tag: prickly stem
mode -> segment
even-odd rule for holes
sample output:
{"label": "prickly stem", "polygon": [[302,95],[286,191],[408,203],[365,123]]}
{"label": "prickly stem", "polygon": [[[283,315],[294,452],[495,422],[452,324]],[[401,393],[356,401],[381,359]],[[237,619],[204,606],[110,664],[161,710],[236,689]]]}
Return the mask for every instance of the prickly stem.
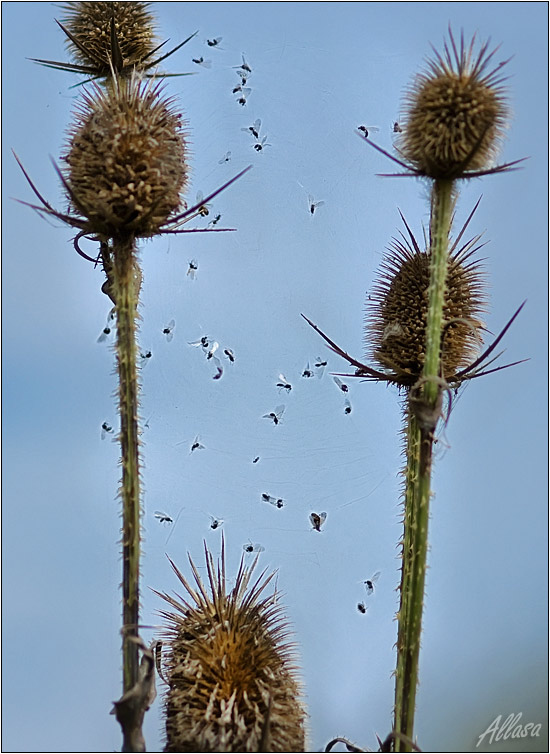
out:
{"label": "prickly stem", "polygon": [[136,327],[139,290],[141,281],[136,259],[135,240],[131,238],[113,242],[112,265],[112,290],[116,304],[117,328],[116,356],[119,379],[120,438],[121,450],[122,472],[121,492],[123,512],[122,537],[123,579],[123,693],[129,691],[138,681],[139,656],[137,644],[129,638],[138,635],[139,615],[140,508],[140,470],[138,424],[138,396]]}

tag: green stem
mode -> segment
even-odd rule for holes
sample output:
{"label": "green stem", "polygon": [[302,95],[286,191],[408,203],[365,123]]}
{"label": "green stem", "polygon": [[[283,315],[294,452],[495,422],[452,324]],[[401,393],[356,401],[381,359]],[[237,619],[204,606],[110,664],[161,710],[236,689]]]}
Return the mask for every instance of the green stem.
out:
{"label": "green stem", "polygon": [[[407,707],[409,676],[408,670],[411,641],[410,633],[412,581],[415,551],[413,534],[415,529],[417,514],[414,494],[419,473],[420,457],[420,434],[418,425],[414,417],[407,412],[407,437],[405,482],[404,521],[404,533],[402,545],[402,575],[400,589],[400,606],[398,616],[398,627],[394,730],[404,732],[409,729]],[[399,738],[395,743],[395,750],[398,750]]]}
{"label": "green stem", "polygon": [[453,205],[453,181],[434,181],[430,227],[430,277],[426,331],[426,349],[422,381],[410,391],[407,418],[407,458],[401,590],[397,649],[396,688],[394,719],[394,731],[404,736],[395,738],[394,751],[411,751],[409,740],[414,740],[414,723],[426,566],[427,560],[430,488],[434,432],[439,417],[442,393],[441,380],[441,337],[444,322],[443,309],[445,301],[449,242]]}
{"label": "green stem", "polygon": [[430,225],[430,283],[428,297],[428,306],[426,330],[426,349],[423,376],[426,380],[424,395],[430,406],[434,409],[441,389],[436,380],[440,375],[441,338],[443,326],[443,308],[445,299],[448,261],[449,238],[452,220],[453,204],[453,180],[435,180],[433,188]]}
{"label": "green stem", "polygon": [[136,326],[140,279],[136,256],[134,239],[123,239],[112,243],[112,290],[117,312],[117,337],[116,348],[119,383],[120,435],[122,472],[121,493],[123,511],[122,538],[123,582],[123,693],[128,692],[138,682],[139,656],[138,644],[131,639],[138,636],[139,614],[140,514],[140,475],[138,421],[138,398]]}

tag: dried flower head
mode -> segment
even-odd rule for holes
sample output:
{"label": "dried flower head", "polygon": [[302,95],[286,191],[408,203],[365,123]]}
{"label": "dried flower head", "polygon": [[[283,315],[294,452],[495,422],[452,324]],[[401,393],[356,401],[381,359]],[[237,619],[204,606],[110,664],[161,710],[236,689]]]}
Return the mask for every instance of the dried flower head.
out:
{"label": "dried flower head", "polygon": [[67,37],[67,48],[77,62],[71,63],[39,59],[32,60],[52,68],[86,74],[92,78],[109,78],[114,75],[129,76],[135,70],[143,72],[153,68],[195,36],[196,32],[170,51],[157,58],[152,57],[166,42],[157,44],[156,40],[154,16],[149,12],[150,3],[129,1],[125,2],[92,2],[69,2],[62,5],[67,14],[62,23],[56,21]]}
{"label": "dried flower head", "polygon": [[469,45],[465,46],[462,33],[459,50],[449,29],[449,43],[444,43],[444,55],[434,49],[435,59],[429,60],[427,72],[419,75],[406,96],[402,133],[397,140],[399,152],[418,174],[434,178],[465,178],[469,172],[477,172],[489,169],[498,151],[508,117],[508,112],[500,72],[506,60],[490,70],[490,63],[497,50],[488,53],[489,41],[482,45],[478,53],[474,55],[475,34]]}
{"label": "dried flower head", "polygon": [[175,612],[161,611],[168,623],[163,644],[162,675],[169,687],[166,696],[166,752],[299,752],[305,750],[304,714],[293,656],[294,646],[287,641],[288,628],[279,606],[276,592],[267,597],[261,595],[275,574],[266,576],[265,571],[250,585],[257,558],[250,568],[245,568],[242,559],[233,590],[226,594],[225,559],[223,545],[221,559],[216,568],[211,554],[205,546],[209,591],[204,584],[191,560],[197,590],[191,586],[173,563],[174,571],[187,591],[190,599],[157,593],[174,608]]}
{"label": "dried flower head", "polygon": [[84,66],[92,67],[105,76],[109,75],[113,59],[112,38],[112,25],[115,33],[123,68],[131,71],[135,67],[140,70],[155,50],[155,28],[154,17],[149,11],[150,2],[114,2],[70,2],[63,5],[67,15],[63,22],[67,35],[67,47],[78,63]]}
{"label": "dried flower head", "polygon": [[[365,339],[369,356],[384,370],[393,372],[395,383],[405,386],[412,386],[421,378],[424,366],[428,297],[430,278],[430,252],[421,250],[405,222],[410,238],[394,239],[382,264],[380,273],[367,302],[367,310]],[[441,344],[442,378],[448,381],[461,369],[467,366],[479,352],[483,327],[480,317],[486,303],[483,276],[478,262],[470,258],[479,248],[477,236],[460,247],[455,243],[450,254],[443,314],[445,323]]]}
{"label": "dried flower head", "polygon": [[[302,313],[303,318],[326,342],[331,350],[347,361],[356,371],[352,374],[339,374],[344,376],[391,383],[407,390],[422,383],[425,354],[426,321],[428,297],[430,256],[428,251],[422,252],[403,216],[409,239],[401,233],[401,240],[395,240],[383,264],[380,277],[367,301],[366,331],[365,339],[369,355],[377,361],[381,368],[377,369],[356,359],[344,350],[307,317]],[[524,306],[523,302],[491,344],[473,361],[469,361],[479,349],[483,327],[479,317],[486,305],[483,276],[479,262],[470,258],[480,247],[478,235],[459,247],[462,238],[478,206],[478,201],[449,250],[449,262],[441,348],[442,374],[437,380],[443,388],[457,387],[465,381],[522,363],[519,361],[487,369],[502,353],[488,359]]]}
{"label": "dried flower head", "polygon": [[172,108],[172,100],[160,97],[160,84],[141,83],[138,77],[116,80],[105,91],[94,85],[92,93],[85,92],[71,129],[67,153],[63,158],[68,166],[63,172],[71,207],[85,219],[81,225],[86,232],[109,238],[130,234],[137,237],[148,237],[160,232],[161,226],[177,213],[182,203],[181,195],[187,183],[187,150],[181,115]]}

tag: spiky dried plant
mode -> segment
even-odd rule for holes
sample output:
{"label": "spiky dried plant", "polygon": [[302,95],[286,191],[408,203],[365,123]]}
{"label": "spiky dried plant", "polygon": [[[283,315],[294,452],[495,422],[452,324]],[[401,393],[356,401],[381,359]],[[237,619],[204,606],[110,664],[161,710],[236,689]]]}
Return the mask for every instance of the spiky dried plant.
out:
{"label": "spiky dried plant", "polygon": [[363,139],[405,169],[406,173],[398,174],[449,180],[475,177],[509,170],[523,160],[499,165],[495,163],[510,116],[502,69],[509,61],[503,60],[491,68],[498,47],[490,51],[487,40],[475,54],[476,35],[474,34],[469,45],[465,44],[463,32],[458,45],[449,27],[449,42],[445,41],[443,55],[432,46],[435,58],[427,60],[427,70],[418,74],[406,93],[395,144],[399,157],[392,155],[367,138]]}
{"label": "spiky dried plant", "polygon": [[181,113],[173,105],[173,98],[161,97],[162,86],[158,83],[140,81],[139,76],[134,75],[129,79],[117,79],[105,91],[94,85],[93,92],[85,92],[76,111],[69,135],[67,150],[62,157],[68,167],[62,171],[71,208],[80,216],[85,233],[105,238],[112,238],[130,234],[136,237],[148,237],[158,234],[170,218],[179,212],[189,173],[186,134]]}
{"label": "spiky dried plant", "polygon": [[488,52],[488,42],[474,55],[475,35],[467,46],[461,33],[459,47],[449,29],[449,41],[428,65],[428,71],[419,75],[405,97],[405,110],[396,144],[400,160],[366,138],[362,138],[408,171],[400,174],[431,179],[431,210],[428,247],[422,251],[403,217],[408,236],[393,241],[367,305],[365,342],[375,368],[351,357],[307,318],[308,322],[340,356],[355,368],[355,377],[396,384],[406,396],[404,414],[407,463],[404,472],[404,534],[400,543],[402,560],[398,623],[396,685],[392,740],[395,751],[412,751],[427,552],[432,456],[436,428],[442,415],[443,395],[447,392],[450,407],[451,387],[458,388],[462,382],[512,365],[488,368],[500,354],[488,359],[522,308],[522,304],[492,344],[479,355],[484,327],[480,318],[486,304],[484,282],[479,264],[473,256],[479,247],[480,235],[459,246],[477,204],[453,244],[450,239],[456,202],[458,180],[508,170],[516,163],[493,166],[509,115],[500,72],[506,61],[489,68],[496,51]]}
{"label": "spiky dried plant", "polygon": [[169,52],[157,58],[152,57],[167,43],[156,44],[155,19],[149,11],[151,3],[145,2],[96,2],[69,2],[60,6],[68,13],[62,24],[56,21],[65,34],[68,51],[75,59],[76,63],[68,63],[39,59],[31,59],[52,68],[85,74],[92,79],[130,76],[135,71],[144,73],[157,65],[195,36],[196,32]]}
{"label": "spiky dried plant", "polygon": [[288,641],[289,631],[276,590],[266,597],[263,593],[276,573],[267,574],[265,569],[253,582],[252,577],[258,561],[258,555],[250,567],[246,567],[242,558],[233,589],[226,591],[225,553],[222,539],[222,553],[217,565],[205,542],[205,552],[208,581],[204,584],[190,557],[196,588],[190,584],[172,561],[171,565],[188,594],[184,597],[157,592],[175,611],[161,611],[168,624],[163,637],[162,677],[168,685],[166,696],[166,752],[299,752],[305,750],[305,715],[295,661],[295,646]]}
{"label": "spiky dried plant", "polygon": [[[154,46],[154,23],[146,2],[81,2],[67,4],[67,29],[60,23],[78,63],[68,64],[39,60],[46,65],[105,79],[103,89],[95,84],[84,92],[71,127],[62,170],[55,166],[65,189],[69,205],[67,212],[56,211],[43,197],[15,156],[40,205],[29,205],[43,215],[58,218],[79,231],[73,241],[77,252],[96,266],[100,261],[107,278],[101,289],[114,302],[116,315],[116,341],[122,478],[119,492],[122,503],[122,615],[123,695],[113,707],[123,732],[123,751],[145,751],[142,729],[143,717],[151,702],[152,685],[149,650],[144,653],[140,669],[139,650],[144,647],[138,636],[140,605],[141,506],[141,460],[139,436],[139,385],[137,365],[137,329],[139,297],[142,279],[136,240],[166,233],[219,232],[227,229],[215,228],[184,230],[180,226],[203,212],[203,205],[240,177],[248,168],[189,210],[183,198],[188,176],[188,151],[183,119],[172,98],[161,96],[161,85],[143,81],[144,72],[172,53],[153,60],[154,53],[163,45]],[[83,236],[99,243],[101,249],[96,259],[82,252],[78,242]]]}
{"label": "spiky dried plant", "polygon": [[[394,239],[382,263],[378,278],[373,287],[366,304],[365,338],[368,356],[394,378],[394,383],[400,386],[411,387],[422,377],[426,347],[426,332],[430,270],[430,249],[421,250],[406,221],[402,218],[409,233],[409,239],[403,234],[400,239]],[[484,329],[480,317],[486,305],[483,277],[479,262],[471,258],[480,247],[480,236],[476,236],[461,246],[456,240],[451,250],[443,314],[445,325],[441,339],[442,379],[451,382],[460,370],[467,367],[479,353],[479,347],[482,342],[481,333]],[[467,227],[467,223],[461,231],[460,238]]]}
{"label": "spiky dried plant", "polygon": [[490,52],[488,41],[474,54],[475,34],[467,47],[461,34],[459,49],[450,31],[449,43],[445,42],[443,55],[433,48],[435,59],[427,60],[427,71],[418,75],[406,96],[402,126],[403,130],[397,140],[400,151],[419,173],[434,178],[456,178],[467,172],[489,170],[498,151],[509,116],[501,71],[507,61],[499,62],[492,70],[490,66],[498,48]]}

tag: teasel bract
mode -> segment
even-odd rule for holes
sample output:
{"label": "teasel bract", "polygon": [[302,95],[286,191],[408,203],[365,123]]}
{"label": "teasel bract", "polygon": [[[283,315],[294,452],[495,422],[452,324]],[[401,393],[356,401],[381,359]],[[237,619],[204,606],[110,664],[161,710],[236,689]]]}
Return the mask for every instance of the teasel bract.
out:
{"label": "teasel bract", "polygon": [[222,551],[217,566],[205,543],[207,585],[203,582],[191,558],[190,562],[196,586],[190,584],[171,560],[172,567],[187,593],[184,597],[157,592],[174,609],[160,611],[167,623],[162,640],[162,677],[168,686],[165,697],[166,733],[166,752],[300,752],[305,750],[305,716],[295,661],[295,647],[289,640],[289,628],[281,607],[276,589],[269,595],[263,595],[276,574],[265,571],[253,578],[258,558],[247,568],[242,560],[233,587],[227,592],[224,544],[222,539]]}

